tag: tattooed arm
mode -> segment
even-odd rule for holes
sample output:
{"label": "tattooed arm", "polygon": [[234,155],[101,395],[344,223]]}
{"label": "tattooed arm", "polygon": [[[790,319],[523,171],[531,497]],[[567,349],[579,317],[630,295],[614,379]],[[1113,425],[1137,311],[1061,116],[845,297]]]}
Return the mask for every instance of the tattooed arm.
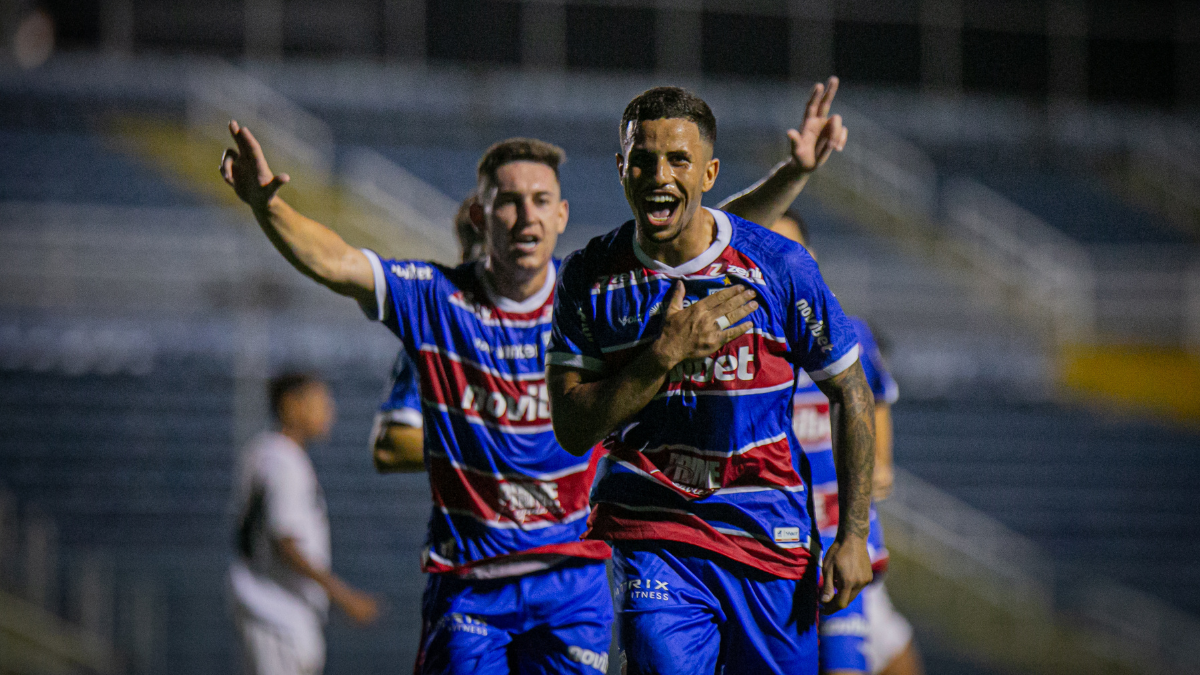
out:
{"label": "tattooed arm", "polygon": [[825,553],[822,600],[830,611],[846,607],[871,580],[871,567],[866,548],[866,539],[868,534],[874,460],[874,398],[860,362],[855,362],[853,366],[831,378],[816,384],[829,399],[834,426],[833,433],[839,500],[839,524],[836,540]]}

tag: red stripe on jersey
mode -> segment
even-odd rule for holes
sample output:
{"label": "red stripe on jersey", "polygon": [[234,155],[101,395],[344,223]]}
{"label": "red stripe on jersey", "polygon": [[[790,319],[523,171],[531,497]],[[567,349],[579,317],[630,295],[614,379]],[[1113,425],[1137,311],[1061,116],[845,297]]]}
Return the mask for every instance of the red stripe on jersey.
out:
{"label": "red stripe on jersey", "polygon": [[421,350],[419,368],[425,400],[462,412],[468,416],[502,427],[527,430],[548,425],[550,420],[549,400],[543,376],[536,379],[517,381],[506,380],[468,361],[459,360],[446,353]]}
{"label": "red stripe on jersey", "polygon": [[468,512],[489,524],[512,524],[520,528],[529,527],[539,523],[554,523],[587,508],[589,492],[595,469],[593,461],[580,465],[577,470],[552,480],[523,479],[512,477],[498,478],[493,474],[475,471],[456,466],[445,456],[430,455],[428,469],[434,504],[450,510]]}
{"label": "red stripe on jersey", "polygon": [[606,446],[614,457],[647,475],[688,499],[701,498],[712,494],[723,488],[739,488],[752,487],[783,488],[803,486],[802,480],[794,470],[789,444],[785,437],[752,448],[747,451],[726,456],[686,446],[671,446],[659,449],[641,450],[627,446],[617,441],[608,441]]}
{"label": "red stripe on jersey", "polygon": [[729,535],[717,530],[698,516],[670,510],[639,511],[631,514],[626,508],[615,504],[599,503],[589,518],[589,528],[584,536],[589,539],[604,540],[658,540],[684,543],[703,548],[782,578],[799,579],[803,577],[812,555],[805,547],[783,549],[767,545],[755,538]]}
{"label": "red stripe on jersey", "polygon": [[600,561],[610,559],[612,549],[602,541],[587,540],[547,545],[530,549],[517,553],[491,557],[455,566],[447,565],[431,558],[427,559],[423,565],[422,571],[428,573],[446,573],[467,574],[476,567],[519,562],[525,559],[543,556],[569,556]]}

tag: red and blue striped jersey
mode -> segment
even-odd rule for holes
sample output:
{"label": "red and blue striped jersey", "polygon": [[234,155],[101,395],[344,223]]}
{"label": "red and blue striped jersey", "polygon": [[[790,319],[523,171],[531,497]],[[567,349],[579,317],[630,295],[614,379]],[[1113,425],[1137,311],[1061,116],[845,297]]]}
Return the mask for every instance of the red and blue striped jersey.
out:
{"label": "red and blue striped jersey", "polygon": [[551,266],[544,289],[520,304],[496,294],[480,272],[482,263],[468,263],[455,268],[419,261],[384,260],[365,250],[375,273],[377,318],[399,337],[418,374],[425,439],[425,459],[434,503],[423,560],[425,572],[452,572],[479,577],[506,576],[543,569],[569,556],[603,560],[611,554],[605,543],[581,540],[589,513],[588,490],[596,469],[589,456],[577,457],[560,448],[552,432],[544,370],[545,346],[549,338],[558,262]]}
{"label": "red and blue striped jersey", "polygon": [[857,335],[823,280],[815,262],[802,247],[759,226],[723,212],[712,210],[718,235],[708,251],[673,269],[647,256],[636,243],[633,221],[593,241],[567,260],[560,275],[548,363],[610,374],[630,361],[661,332],[663,309],[676,279],[685,282],[687,304],[736,283],[757,290],[759,307],[749,318],[755,328],[704,359],[677,365],[648,406],[602,442],[609,454],[601,460],[592,498],[588,537],[609,540],[663,540],[690,543],[780,577],[799,579],[809,563],[812,525],[808,510],[808,467],[792,429],[791,402],[798,367],[820,381],[850,368],[858,357]]}
{"label": "red and blue striped jersey", "polygon": [[[811,465],[814,511],[823,549],[827,549],[835,539],[839,522],[838,486],[833,451],[829,401],[810,378],[802,373],[798,375],[797,389],[793,399],[793,429]],[[874,337],[865,321],[857,317],[851,317],[861,348],[861,363],[877,403],[893,404],[899,397],[899,389],[887,369]],[[870,528],[867,543],[873,569],[877,574],[886,571],[888,552],[884,544],[883,530],[873,503],[870,510]]]}

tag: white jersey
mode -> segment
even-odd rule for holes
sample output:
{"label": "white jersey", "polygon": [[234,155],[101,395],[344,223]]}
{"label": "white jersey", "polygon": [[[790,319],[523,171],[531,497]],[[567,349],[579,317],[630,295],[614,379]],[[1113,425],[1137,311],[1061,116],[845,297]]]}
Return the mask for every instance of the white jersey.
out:
{"label": "white jersey", "polygon": [[283,538],[294,538],[303,557],[318,569],[330,569],[330,535],[325,500],[307,452],[283,434],[270,432],[261,434],[251,441],[239,459],[232,506],[237,519],[235,537],[239,555],[230,569],[230,581],[238,608],[259,620],[283,629],[311,631],[312,624],[324,622],[329,602],[327,595],[318,584],[292,570],[280,556],[273,542]]}

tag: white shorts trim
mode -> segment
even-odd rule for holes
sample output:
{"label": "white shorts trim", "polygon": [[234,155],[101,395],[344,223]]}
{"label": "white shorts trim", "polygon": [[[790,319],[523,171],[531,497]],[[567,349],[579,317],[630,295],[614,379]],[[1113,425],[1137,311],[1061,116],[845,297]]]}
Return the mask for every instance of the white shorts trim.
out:
{"label": "white shorts trim", "polygon": [[868,634],[863,646],[869,670],[873,674],[879,673],[911,643],[913,635],[912,626],[893,606],[882,581],[876,581],[868,585],[862,592],[863,598],[863,612],[869,628]]}

